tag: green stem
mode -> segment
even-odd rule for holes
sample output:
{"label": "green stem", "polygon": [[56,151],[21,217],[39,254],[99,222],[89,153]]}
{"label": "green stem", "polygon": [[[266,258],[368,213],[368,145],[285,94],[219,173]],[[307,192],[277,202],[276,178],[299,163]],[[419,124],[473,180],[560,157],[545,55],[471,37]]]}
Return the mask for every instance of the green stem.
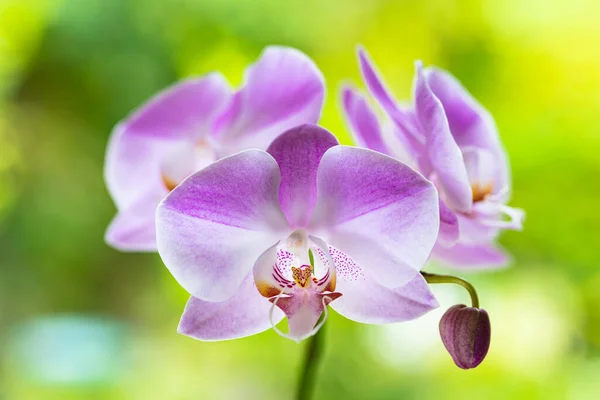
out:
{"label": "green stem", "polygon": [[459,285],[465,288],[469,292],[471,299],[472,307],[479,308],[479,301],[477,293],[474,287],[470,283],[463,279],[458,277],[448,275],[434,274],[425,272],[421,272],[422,275],[428,283],[432,284],[441,283],[451,283]]}
{"label": "green stem", "polygon": [[318,365],[320,360],[324,343],[324,335],[325,323],[318,332],[307,340],[308,341],[306,349],[303,368],[301,372],[296,398],[298,400],[308,400],[312,398],[318,369]]}

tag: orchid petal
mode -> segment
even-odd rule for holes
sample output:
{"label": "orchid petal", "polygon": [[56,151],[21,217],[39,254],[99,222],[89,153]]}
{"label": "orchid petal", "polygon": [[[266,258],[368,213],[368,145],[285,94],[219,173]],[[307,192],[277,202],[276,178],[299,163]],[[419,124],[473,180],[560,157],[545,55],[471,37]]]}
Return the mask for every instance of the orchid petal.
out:
{"label": "orchid petal", "polygon": [[497,237],[501,230],[522,230],[525,214],[523,210],[507,206],[488,198],[486,200],[475,203],[472,211],[469,215],[457,214],[459,226],[460,236],[459,242],[469,245],[478,244],[486,244],[491,242]]}
{"label": "orchid petal", "polygon": [[279,199],[281,207],[291,227],[302,227],[306,226],[312,214],[317,198],[316,176],[319,163],[324,153],[330,148],[338,144],[337,139],[326,130],[314,125],[302,125],[291,129],[279,136],[269,147],[267,151],[277,161],[281,174],[281,185],[279,191]]}
{"label": "orchid petal", "polygon": [[140,200],[125,211],[120,211],[110,224],[105,235],[105,241],[112,247],[121,251],[156,251],[155,219],[156,205],[162,199],[150,196],[142,196]]}
{"label": "orchid petal", "polygon": [[453,137],[459,147],[474,147],[486,150],[493,154],[495,169],[494,181],[495,193],[503,187],[510,185],[508,161],[500,140],[495,123],[489,112],[477,102],[458,80],[446,71],[433,67],[427,67],[425,73],[430,88],[443,105]]}
{"label": "orchid petal", "polygon": [[158,250],[165,264],[179,283],[193,296],[206,301],[224,301],[232,297],[262,252],[276,242],[289,227],[279,207],[277,195],[280,181],[279,169],[275,161],[268,153],[258,150],[248,150],[216,162],[188,178],[167,196],[158,208],[156,221]]}
{"label": "orchid petal", "polygon": [[315,123],[319,120],[324,99],[324,79],[320,71],[309,57],[296,49],[278,46],[270,46],[265,49],[257,63],[249,67],[246,72],[244,87],[237,92],[228,108],[221,115],[214,124],[215,133],[224,147],[223,151],[229,154],[245,148],[256,148],[265,149],[282,132],[304,123]]}
{"label": "orchid petal", "polygon": [[282,249],[278,249],[279,241],[260,255],[253,267],[253,275],[256,289],[263,297],[270,298],[278,295],[281,293],[290,293],[296,284],[293,280],[288,279],[290,268],[294,260],[294,255]]}
{"label": "orchid petal", "polygon": [[374,63],[370,58],[365,49],[359,46],[357,50],[360,70],[364,81],[370,92],[387,114],[396,124],[403,142],[408,144],[411,151],[420,153],[422,147],[425,142],[425,138],[420,131],[419,123],[412,111],[401,108],[398,104],[397,100],[394,98],[384,82]]}
{"label": "orchid petal", "polygon": [[459,236],[459,223],[457,215],[453,212],[441,201],[439,202],[440,218],[440,229],[438,239],[438,243],[442,244],[447,247],[453,244],[458,240]]}
{"label": "orchid petal", "polygon": [[382,136],[382,131],[377,117],[368,104],[365,98],[355,90],[349,87],[345,87],[342,91],[342,105],[346,120],[355,139],[359,146],[364,147],[392,156],[390,150],[384,142]]}
{"label": "orchid petal", "polygon": [[[196,339],[207,341],[236,339],[260,333],[270,328],[269,313],[272,305],[268,300],[261,296],[254,285],[251,273],[245,279],[238,291],[228,300],[216,303],[204,301],[191,297],[186,306],[178,328],[178,332]],[[273,318],[274,323],[278,323],[284,316],[283,312],[276,308]]]}
{"label": "orchid petal", "polygon": [[525,217],[525,212],[521,209],[507,206],[490,200],[479,202],[474,206],[472,217],[483,225],[493,228],[512,230],[522,230]]}
{"label": "orchid petal", "polygon": [[285,336],[298,342],[315,334],[318,328],[314,328],[329,303],[343,296],[339,293],[316,293],[312,292],[305,294],[297,294],[289,296],[279,296],[271,299],[274,305],[278,307],[284,312],[288,319],[289,333]]}
{"label": "orchid petal", "polygon": [[427,149],[431,165],[435,171],[444,195],[445,202],[451,209],[461,212],[469,212],[472,206],[472,193],[462,155],[458,146],[452,137],[443,106],[430,89],[423,74],[421,63],[417,63],[417,76],[415,84],[415,106],[418,118],[424,130],[427,142]]}
{"label": "orchid petal", "polygon": [[310,249],[319,256],[315,260],[314,270],[317,280],[317,290],[321,292],[326,291],[332,292],[336,290],[337,277],[335,264],[329,250],[328,244],[323,240],[317,237],[311,235],[309,237],[313,245]]}
{"label": "orchid petal", "polygon": [[208,132],[210,122],[215,115],[225,104],[230,95],[228,84],[220,74],[213,73],[204,77],[181,82],[161,92],[119,124],[112,133],[107,150],[105,176],[108,189],[119,210],[124,210],[139,200],[141,194],[146,194],[152,191],[161,199],[168,193],[163,181],[161,167],[164,157],[168,155],[172,148],[184,142],[191,146]]}
{"label": "orchid petal", "polygon": [[322,158],[317,177],[318,197],[311,225],[315,229],[323,232],[321,236],[331,245],[346,253],[364,268],[369,270],[378,281],[388,287],[397,287],[411,280],[427,259],[437,237],[439,228],[438,195],[432,184],[405,164],[379,153],[365,149],[343,146],[337,146],[328,150]]}
{"label": "orchid petal", "polygon": [[433,256],[442,263],[456,269],[486,269],[503,267],[511,262],[510,256],[501,248],[486,244],[480,245],[476,245],[459,243],[449,248],[441,246],[435,246]]}
{"label": "orchid petal", "polygon": [[366,273],[356,280],[348,280],[342,276],[338,281],[338,290],[344,295],[331,304],[331,307],[337,312],[347,318],[358,322],[372,324],[382,324],[400,322],[415,319],[440,306],[423,277],[418,273],[413,279],[399,287],[391,289],[380,284]]}
{"label": "orchid petal", "polygon": [[[500,213],[496,213],[492,216],[485,218],[479,218],[473,213],[467,215],[463,214],[456,214],[458,220],[459,230],[459,238],[458,242],[466,245],[485,244],[493,242],[497,237],[500,232],[500,229],[493,225],[494,222],[499,221],[501,217]],[[484,223],[486,221],[491,221],[492,225]],[[477,203],[476,207],[480,205]]]}

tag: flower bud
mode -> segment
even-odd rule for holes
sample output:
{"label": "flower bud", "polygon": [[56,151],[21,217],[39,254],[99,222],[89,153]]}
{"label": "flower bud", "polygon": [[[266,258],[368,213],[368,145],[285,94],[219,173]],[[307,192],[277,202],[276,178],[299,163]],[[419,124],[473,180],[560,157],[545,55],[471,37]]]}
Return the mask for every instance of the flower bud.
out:
{"label": "flower bud", "polygon": [[456,365],[463,369],[469,369],[477,367],[484,359],[489,349],[491,334],[491,329],[489,317],[485,310],[460,304],[449,308],[440,320],[439,328],[441,337],[444,345],[452,357]]}

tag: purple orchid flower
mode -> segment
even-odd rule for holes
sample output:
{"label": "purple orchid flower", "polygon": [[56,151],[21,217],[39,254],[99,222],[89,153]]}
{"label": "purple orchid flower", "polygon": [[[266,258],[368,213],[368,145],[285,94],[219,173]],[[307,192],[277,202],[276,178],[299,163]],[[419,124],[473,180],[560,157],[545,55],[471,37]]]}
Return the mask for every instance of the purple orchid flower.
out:
{"label": "purple orchid flower", "polygon": [[[156,221],[158,250],[165,264],[175,278],[191,295],[179,325],[179,332],[201,340],[226,340],[252,335],[273,327],[281,334],[297,341],[313,335],[325,320],[328,305],[349,319],[365,323],[383,324],[416,318],[439,305],[419,271],[427,259],[437,237],[439,225],[437,192],[431,183],[403,163],[371,150],[338,145],[336,138],[325,130],[313,125],[301,125],[280,135],[267,150],[247,150],[220,160],[189,177],[169,194],[158,207]],[[290,334],[283,334],[275,326],[286,315]],[[317,322],[324,312],[323,322]]]}
{"label": "purple orchid flower", "polygon": [[180,82],[155,96],[114,128],[107,150],[105,174],[108,189],[118,209],[118,213],[106,232],[106,241],[115,248],[127,251],[156,251],[155,228],[155,211],[159,202],[186,177],[221,158],[249,148],[265,149],[280,132],[304,123],[315,123],[319,120],[324,98],[324,81],[321,73],[313,62],[298,50],[282,47],[267,47],[257,62],[246,70],[244,86],[233,94],[223,75],[216,73]]}
{"label": "purple orchid flower", "polygon": [[417,72],[414,87],[414,102],[412,107],[401,107],[388,89],[364,49],[359,48],[358,55],[362,75],[368,89],[385,113],[386,121],[381,123],[362,95],[354,89],[347,87],[343,89],[342,103],[346,118],[358,144],[404,161],[415,168],[436,185],[440,195],[440,234],[432,255],[450,266],[466,268],[503,266],[508,262],[508,255],[493,242],[500,232],[505,229],[522,230],[523,210],[507,207],[510,191],[510,177],[508,161],[492,117],[465,89],[458,81],[447,72],[433,67],[423,68],[419,61],[416,65]]}

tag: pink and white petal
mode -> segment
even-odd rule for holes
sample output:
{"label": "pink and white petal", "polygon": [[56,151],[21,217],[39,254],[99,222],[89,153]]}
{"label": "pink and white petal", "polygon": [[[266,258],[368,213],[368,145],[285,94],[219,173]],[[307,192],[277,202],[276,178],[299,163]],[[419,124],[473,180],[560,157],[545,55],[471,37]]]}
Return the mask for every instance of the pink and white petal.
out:
{"label": "pink and white petal", "polygon": [[525,217],[525,212],[521,209],[507,206],[507,205],[488,199],[475,204],[471,217],[483,225],[492,228],[514,230],[522,230]]}
{"label": "pink and white petal", "polygon": [[403,111],[398,105],[397,101],[386,86],[374,63],[370,58],[367,52],[362,46],[357,46],[357,52],[359,65],[363,79],[370,92],[390,117],[394,121],[398,122],[402,125],[407,119]]}
{"label": "pink and white petal", "polygon": [[415,84],[415,107],[419,121],[425,132],[429,161],[439,180],[445,202],[452,210],[460,212],[469,212],[472,206],[472,194],[467,173],[461,151],[452,136],[442,103],[435,96],[429,87],[423,73],[422,63],[416,63],[417,73]]}
{"label": "pink and white petal", "polygon": [[328,150],[322,158],[317,176],[318,198],[311,225],[317,235],[325,239],[327,243],[339,249],[351,257],[364,268],[369,270],[378,281],[388,287],[397,287],[411,280],[427,259],[438,235],[439,227],[438,193],[429,181],[406,165],[385,155],[370,150],[345,146],[337,146]]}
{"label": "pink and white petal", "polygon": [[279,135],[290,128],[306,123],[317,123],[320,117],[324,99],[324,77],[315,64],[308,56],[296,49],[279,46],[269,46],[263,52],[259,60],[247,69],[245,77],[245,85],[237,92],[229,106],[216,121],[214,127],[215,133],[223,147],[223,151],[230,154],[246,148],[266,149],[271,142]]}
{"label": "pink and white petal", "polygon": [[281,293],[290,293],[296,285],[294,281],[289,279],[285,266],[280,266],[279,263],[282,257],[289,257],[293,258],[292,254],[281,249],[278,249],[279,241],[260,255],[253,267],[252,272],[256,290],[265,298],[270,298],[278,295]]}
{"label": "pink and white petal", "polygon": [[433,67],[428,67],[425,71],[426,78],[433,93],[443,104],[452,134],[458,146],[462,148],[470,146],[487,150],[493,154],[495,160],[496,172],[494,186],[500,188],[510,185],[508,161],[499,137],[495,123],[489,112],[475,100],[472,96],[456,78],[446,71]]}
{"label": "pink and white petal", "polygon": [[459,243],[449,248],[441,246],[435,246],[433,253],[433,257],[442,263],[450,267],[458,269],[489,269],[505,267],[511,262],[511,257],[502,249],[490,244],[477,245]]}
{"label": "pink and white petal", "polygon": [[314,125],[304,124],[289,130],[274,140],[267,150],[277,162],[281,175],[281,184],[279,190],[279,199],[281,207],[290,225],[294,228],[306,226],[309,221],[316,202],[317,196],[316,176],[319,163],[324,153],[333,146],[338,145],[337,139],[330,133],[324,129]]}
{"label": "pink and white petal", "polygon": [[469,146],[462,148],[463,157],[470,183],[473,189],[478,188],[481,190],[488,190],[492,193],[494,193],[495,178],[496,166],[497,168],[496,160],[490,151],[483,149]]}
{"label": "pink and white petal", "polygon": [[134,202],[138,201],[140,193],[147,193],[152,190],[158,193],[164,190],[161,172],[161,164],[165,155],[171,150],[172,146],[185,142],[191,145],[208,133],[211,121],[230,97],[230,90],[227,83],[220,74],[213,73],[203,77],[183,81],[159,93],[131,114],[127,119],[116,126],[110,138],[107,150],[105,169],[105,178],[109,192],[120,210],[126,209]]}
{"label": "pink and white petal", "polygon": [[459,224],[457,215],[453,212],[440,200],[439,202],[440,218],[440,229],[438,238],[437,243],[441,244],[447,247],[451,246],[458,240],[459,236]]}
{"label": "pink and white petal", "polygon": [[232,297],[261,254],[281,238],[289,228],[279,207],[278,190],[280,180],[279,169],[274,159],[266,152],[259,150],[248,150],[216,162],[188,178],[168,195],[158,207],[156,224],[158,249],[165,264],[179,283],[193,296],[206,301],[224,301]]}
{"label": "pink and white petal", "polygon": [[473,213],[468,215],[462,214],[457,214],[457,216],[459,227],[459,238],[458,242],[469,245],[482,244],[486,244],[490,243],[496,239],[500,232],[500,229],[485,222],[500,220],[500,214],[493,217],[478,217]]}
{"label": "pink and white petal", "polygon": [[374,63],[370,58],[366,51],[362,46],[358,46],[357,50],[360,70],[364,81],[370,92],[391,119],[398,127],[403,137],[403,141],[410,143],[411,150],[418,150],[425,142],[425,138],[420,131],[419,123],[412,111],[401,108],[384,82]]}
{"label": "pink and white petal", "polygon": [[313,291],[307,291],[301,290],[288,297],[277,297],[270,300],[284,312],[288,319],[289,332],[287,337],[298,342],[315,334],[318,329],[314,329],[319,319],[325,310],[325,306],[337,299],[342,295],[339,293],[317,293]]}
{"label": "pink and white petal", "polygon": [[320,238],[313,236],[309,236],[312,245],[311,251],[318,256],[314,258],[314,274],[317,279],[316,286],[317,284],[317,291],[322,292],[327,291],[331,292],[335,291],[337,279],[335,263],[334,262],[327,243]]}
{"label": "pink and white petal", "polygon": [[105,235],[105,242],[115,249],[122,251],[142,252],[151,251],[156,251],[156,236],[155,221],[156,207],[161,199],[149,196],[145,196],[127,210],[119,212],[109,225]]}
{"label": "pink and white petal", "polygon": [[[260,333],[272,327],[270,317],[272,306],[268,299],[261,296],[254,285],[252,274],[249,274],[233,297],[223,302],[207,302],[191,297],[186,306],[178,328],[178,332],[196,339],[206,341],[227,340],[240,338]],[[272,309],[272,323],[276,324],[283,319],[284,315],[279,309]]]}
{"label": "pink and white petal", "polygon": [[347,124],[350,126],[350,130],[356,142],[359,146],[364,147],[392,156],[390,150],[384,142],[381,128],[377,117],[363,96],[356,90],[350,87],[344,87],[342,90],[342,107]]}
{"label": "pink and white petal", "polygon": [[394,288],[389,288],[380,284],[368,274],[363,274],[360,278],[355,280],[339,279],[337,289],[343,296],[331,303],[331,307],[346,318],[362,323],[375,324],[382,324],[400,322],[415,319],[436,308],[440,305],[419,272],[412,279],[400,287]]}

